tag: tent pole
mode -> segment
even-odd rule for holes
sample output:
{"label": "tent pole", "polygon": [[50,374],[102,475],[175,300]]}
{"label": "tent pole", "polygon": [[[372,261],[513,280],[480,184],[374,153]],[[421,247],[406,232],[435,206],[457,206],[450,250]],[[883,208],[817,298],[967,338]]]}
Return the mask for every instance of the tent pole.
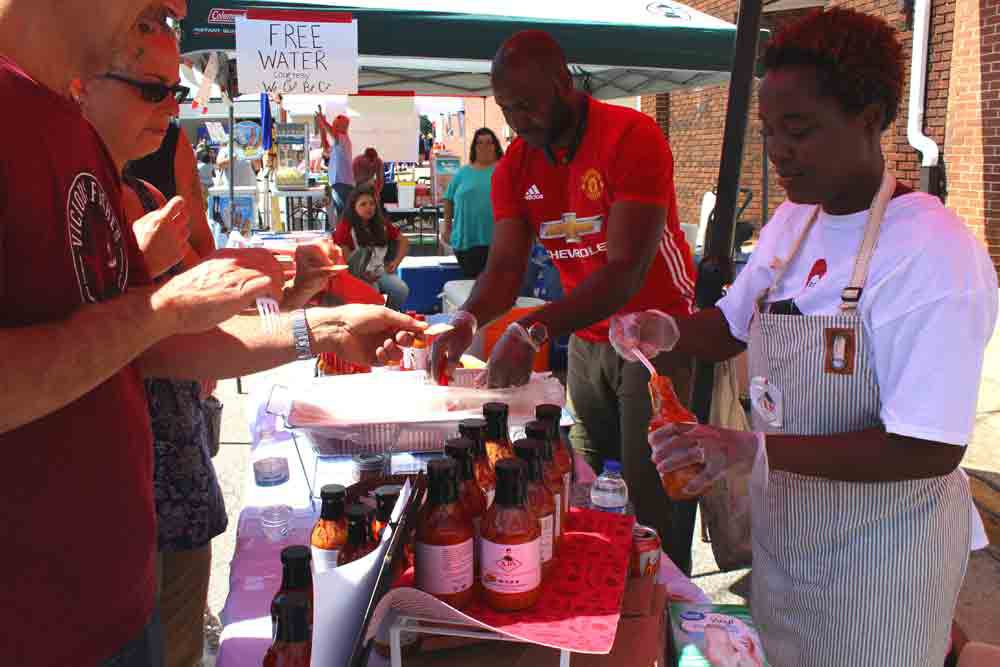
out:
{"label": "tent pole", "polygon": [[[721,296],[724,286],[732,281],[733,269],[731,257],[742,159],[762,7],[762,0],[740,0],[740,6],[735,43],[715,209],[710,217],[706,232],[704,256],[700,263],[696,287],[696,300],[699,308],[712,307]],[[697,500],[670,502],[671,532],[663,538],[665,551],[680,569],[690,576],[692,569],[692,547],[697,506]],[[714,363],[695,360],[691,407],[700,423],[708,423],[714,380]]]}
{"label": "tent pole", "polygon": [[236,209],[235,200],[235,188],[234,184],[235,162],[236,158],[234,153],[235,113],[234,109],[235,105],[235,100],[230,98],[229,109],[229,186],[230,228],[232,230],[235,219],[235,213]]}
{"label": "tent pole", "polygon": [[[722,152],[719,174],[716,205],[708,224],[703,258],[700,263],[696,291],[697,304],[701,308],[711,307],[722,295],[723,287],[731,282],[733,277],[732,250],[741,168],[755,65],[762,10],[762,0],[741,0],[737,26]],[[692,407],[700,422],[706,423],[709,416],[714,378],[714,363],[696,361],[693,388]]]}

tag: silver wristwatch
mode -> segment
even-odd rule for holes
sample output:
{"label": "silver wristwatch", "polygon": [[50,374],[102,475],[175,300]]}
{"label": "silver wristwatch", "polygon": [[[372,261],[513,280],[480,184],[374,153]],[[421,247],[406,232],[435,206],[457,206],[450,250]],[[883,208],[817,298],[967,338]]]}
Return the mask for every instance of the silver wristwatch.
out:
{"label": "silver wristwatch", "polygon": [[309,326],[306,317],[305,309],[298,309],[293,312],[291,316],[292,320],[292,326],[293,338],[297,360],[310,359],[315,356],[312,349]]}

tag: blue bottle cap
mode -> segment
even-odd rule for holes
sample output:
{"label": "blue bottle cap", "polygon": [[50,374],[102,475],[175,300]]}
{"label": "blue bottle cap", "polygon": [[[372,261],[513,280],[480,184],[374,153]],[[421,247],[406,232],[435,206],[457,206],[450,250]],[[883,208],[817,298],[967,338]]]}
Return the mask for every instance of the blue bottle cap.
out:
{"label": "blue bottle cap", "polygon": [[616,460],[608,460],[604,462],[604,472],[621,473],[621,463]]}

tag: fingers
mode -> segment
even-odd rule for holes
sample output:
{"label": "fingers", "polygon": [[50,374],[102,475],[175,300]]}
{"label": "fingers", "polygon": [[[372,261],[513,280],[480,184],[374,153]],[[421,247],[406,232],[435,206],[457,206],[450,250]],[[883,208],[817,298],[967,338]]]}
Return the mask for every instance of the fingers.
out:
{"label": "fingers", "polygon": [[395,341],[390,341],[399,346],[404,347],[411,347],[416,337],[413,333],[402,331],[396,334]]}
{"label": "fingers", "polygon": [[275,282],[273,277],[265,275],[259,275],[246,281],[243,286],[243,293],[246,298],[250,300],[266,297],[272,298],[280,302],[283,296],[280,282]]}
{"label": "fingers", "polygon": [[377,348],[375,355],[378,363],[383,364],[400,361],[403,356],[402,346],[388,338],[382,345]]}
{"label": "fingers", "polygon": [[700,496],[720,478],[724,471],[717,468],[711,465],[705,465],[702,471],[699,473],[684,486],[683,491],[684,495],[696,496]]}
{"label": "fingers", "polygon": [[186,225],[187,219],[186,201],[180,196],[173,196],[159,211],[164,219],[171,222],[178,220],[183,220]]}

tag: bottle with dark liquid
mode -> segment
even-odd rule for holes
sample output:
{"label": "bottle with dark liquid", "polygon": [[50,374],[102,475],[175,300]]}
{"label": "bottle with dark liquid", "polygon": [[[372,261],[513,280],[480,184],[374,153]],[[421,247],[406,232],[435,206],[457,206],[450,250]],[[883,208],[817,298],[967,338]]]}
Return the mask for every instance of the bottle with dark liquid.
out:
{"label": "bottle with dark liquid", "polygon": [[573,457],[572,453],[563,441],[560,434],[560,424],[562,413],[560,406],[552,404],[542,404],[537,406],[535,411],[536,419],[548,425],[549,431],[549,440],[553,449],[553,461],[563,477],[563,510],[564,514],[569,512],[573,470]]}
{"label": "bottle with dark liquid", "polygon": [[486,437],[487,425],[485,419],[466,419],[459,423],[459,436],[472,440],[475,444],[475,455],[473,463],[476,481],[485,493],[487,500],[487,507],[492,503],[495,492],[496,480],[495,473],[488,457],[486,447]]}
{"label": "bottle with dark liquid", "polygon": [[283,599],[275,612],[277,619],[273,642],[263,658],[263,667],[309,667],[311,659],[311,626],[312,608],[300,600]]}
{"label": "bottle with dark liquid", "polygon": [[303,545],[286,546],[281,552],[282,572],[282,579],[280,587],[272,601],[270,610],[272,622],[272,638],[276,637],[278,620],[278,610],[284,604],[301,603],[306,605],[309,611],[307,617],[311,630],[313,596],[312,581],[311,558],[310,548]]}
{"label": "bottle with dark liquid", "polygon": [[381,540],[383,531],[390,521],[393,509],[394,509],[402,488],[400,485],[385,485],[375,488],[374,495],[376,504],[375,517],[372,526],[372,538],[377,545]]}
{"label": "bottle with dark liquid", "polygon": [[347,522],[344,513],[344,508],[346,497],[346,488],[336,483],[322,486],[321,493],[322,506],[320,516],[313,528],[311,536],[312,565],[316,573],[323,572],[336,567],[339,554],[347,540]]}
{"label": "bottle with dark liquid", "polygon": [[473,468],[474,442],[465,438],[454,438],[447,441],[445,447],[445,452],[447,456],[455,460],[458,466],[459,500],[467,516],[472,520],[474,531],[474,582],[478,581],[479,571],[478,563],[475,557],[479,547],[481,519],[486,512],[488,506],[486,496],[474,479]]}
{"label": "bottle with dark liquid", "polygon": [[556,514],[556,537],[557,543],[555,548],[558,552],[558,540],[563,534],[565,530],[566,516],[563,479],[555,463],[551,444],[547,437],[549,430],[546,424],[536,420],[525,425],[525,432],[527,437],[535,440],[541,444],[541,455],[543,471],[543,479],[545,484],[554,495],[559,510]]}
{"label": "bottle with dark liquid", "polygon": [[542,456],[545,445],[544,441],[525,438],[514,442],[516,456],[527,464],[527,489],[528,507],[539,518],[541,529],[541,558],[543,579],[548,577],[554,563],[553,557],[558,536],[555,518],[560,509],[554,495],[545,483]]}
{"label": "bottle with dark liquid", "polygon": [[352,504],[345,510],[348,526],[348,537],[347,542],[341,551],[338,558],[338,567],[362,558],[375,549],[376,544],[371,538],[371,527],[374,517],[374,511],[362,504]]}
{"label": "bottle with dark liquid", "polygon": [[497,461],[506,458],[514,458],[514,454],[508,428],[509,407],[506,403],[492,402],[484,404],[483,409],[484,416],[487,423],[486,436],[486,450],[491,466],[495,469]]}
{"label": "bottle with dark liquid", "polygon": [[481,577],[484,602],[497,611],[516,611],[532,607],[539,597],[541,585],[541,524],[536,515],[528,508],[526,464],[518,459],[504,459],[497,463],[497,494],[494,502],[483,519],[480,558],[482,572]]}
{"label": "bottle with dark liquid", "polygon": [[472,521],[460,504],[458,484],[458,467],[454,460],[446,458],[429,461],[427,467],[428,483],[427,498],[419,513],[417,522],[415,571],[417,588],[434,596],[455,608],[464,608],[473,597],[474,565],[474,530]]}

